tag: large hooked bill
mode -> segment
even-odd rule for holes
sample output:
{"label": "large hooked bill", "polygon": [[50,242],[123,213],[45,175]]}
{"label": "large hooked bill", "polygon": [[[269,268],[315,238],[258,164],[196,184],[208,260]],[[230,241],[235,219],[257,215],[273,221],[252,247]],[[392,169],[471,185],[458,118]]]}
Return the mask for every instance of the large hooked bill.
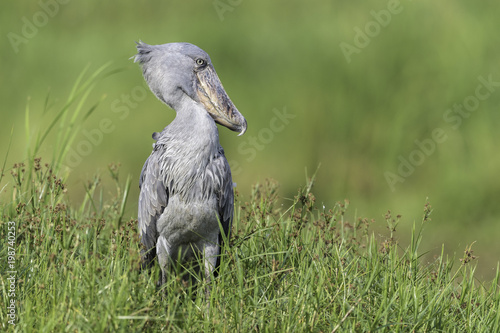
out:
{"label": "large hooked bill", "polygon": [[210,64],[204,69],[196,74],[198,79],[197,90],[198,97],[215,122],[228,128],[233,131],[239,132],[239,136],[243,135],[247,128],[247,123],[245,119],[235,106],[225,91],[219,78],[212,65]]}

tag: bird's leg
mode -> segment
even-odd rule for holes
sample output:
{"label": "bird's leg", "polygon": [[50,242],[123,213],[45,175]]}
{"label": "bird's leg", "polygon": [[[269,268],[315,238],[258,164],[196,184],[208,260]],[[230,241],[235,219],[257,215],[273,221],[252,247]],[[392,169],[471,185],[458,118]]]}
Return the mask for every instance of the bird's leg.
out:
{"label": "bird's leg", "polygon": [[210,316],[210,306],[211,284],[212,276],[217,263],[217,257],[219,252],[218,237],[216,243],[210,243],[209,245],[205,245],[204,252],[204,270],[206,281],[205,295],[206,299],[206,312],[207,320]]}
{"label": "bird's leg", "polygon": [[210,283],[212,278],[213,272],[215,268],[217,263],[217,259],[219,252],[218,237],[216,242],[205,245],[204,252],[204,264],[205,274],[207,286],[205,292],[207,301],[209,301],[210,297],[211,288]]}
{"label": "bird's leg", "polygon": [[157,284],[159,288],[160,287],[167,281],[167,274],[169,267],[171,259],[170,258],[169,252],[169,248],[165,238],[161,235],[158,239],[156,247],[158,260],[161,270],[161,276]]}

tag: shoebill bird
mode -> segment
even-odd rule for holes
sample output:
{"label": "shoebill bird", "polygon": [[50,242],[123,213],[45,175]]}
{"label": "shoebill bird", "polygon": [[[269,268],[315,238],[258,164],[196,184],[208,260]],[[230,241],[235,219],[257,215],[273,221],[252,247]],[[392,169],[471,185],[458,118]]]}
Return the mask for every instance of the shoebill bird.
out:
{"label": "shoebill bird", "polygon": [[144,164],[140,177],[140,190],[138,214],[138,221],[143,249],[142,253],[143,267],[150,267],[156,256],[161,268],[160,285],[166,282],[170,266],[180,258],[182,265],[202,254],[204,260],[204,273],[208,280],[219,264],[222,241],[221,229],[229,237],[233,214],[233,184],[230,168],[219,141],[217,123],[243,135],[248,124],[226,93],[218,77],[208,54],[198,47],[188,43],[172,43],[160,45],[149,45],[139,41],[134,62],[138,62],[142,67],[144,79],[158,99],[176,111],[176,118],[160,133],[154,133],[153,137],[156,141],[151,154]]}

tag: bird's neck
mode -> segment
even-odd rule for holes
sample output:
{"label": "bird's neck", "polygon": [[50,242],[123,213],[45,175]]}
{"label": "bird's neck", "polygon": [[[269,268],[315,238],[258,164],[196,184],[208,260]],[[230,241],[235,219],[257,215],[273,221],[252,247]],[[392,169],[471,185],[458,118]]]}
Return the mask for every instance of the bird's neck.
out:
{"label": "bird's neck", "polygon": [[164,138],[171,142],[175,140],[175,144],[181,147],[185,147],[184,151],[187,155],[191,151],[197,155],[203,152],[210,154],[218,149],[219,143],[218,130],[214,121],[200,103],[198,103],[186,96],[178,105],[176,109],[176,117],[171,124],[167,126]]}

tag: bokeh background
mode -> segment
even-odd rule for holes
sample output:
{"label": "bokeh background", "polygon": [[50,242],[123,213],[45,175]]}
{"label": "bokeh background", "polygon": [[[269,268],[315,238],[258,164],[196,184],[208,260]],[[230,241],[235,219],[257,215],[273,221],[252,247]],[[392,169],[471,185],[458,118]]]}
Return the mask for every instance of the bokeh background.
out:
{"label": "bokeh background", "polygon": [[[273,178],[279,181],[284,204],[319,166],[314,192],[318,202],[330,208],[338,201],[350,199],[350,216],[376,218],[376,232],[385,232],[384,215],[388,210],[403,216],[397,233],[404,244],[414,221],[419,224],[427,197],[434,209],[431,222],[425,227],[423,249],[429,251],[429,260],[445,246],[446,253],[460,257],[466,246],[474,242],[474,254],[478,256],[478,276],[486,281],[491,279],[500,257],[500,155],[497,145],[500,141],[500,56],[500,3],[496,1],[337,1],[251,0],[179,1],[72,1],[40,0],[1,2],[0,78],[0,157],[3,161],[12,130],[12,145],[6,166],[25,159],[27,143],[24,128],[26,104],[30,109],[31,133],[46,129],[64,103],[77,77],[88,64],[90,73],[111,60],[111,68],[122,70],[100,81],[87,99],[89,106],[104,97],[95,112],[83,122],[71,149],[82,159],[74,158],[67,182],[71,199],[77,206],[84,195],[84,183],[98,173],[105,174],[109,163],[121,163],[120,176],[132,175],[134,179],[128,214],[134,217],[138,192],[137,180],[143,163],[151,151],[151,133],[160,130],[174,118],[174,112],[162,104],[146,89],[139,67],[128,58],[135,54],[134,41],[142,40],[150,44],[183,41],[194,43],[208,52],[229,95],[248,121],[249,131],[242,137],[220,127],[221,142],[232,165],[235,183],[242,196],[248,198],[252,184]],[[47,162],[51,157],[54,137],[49,137],[40,154]],[[437,141],[432,137],[436,128],[440,134]],[[51,108],[44,112],[48,95]],[[8,185],[9,177],[5,177],[0,186]],[[106,131],[101,129],[104,118]]]}

